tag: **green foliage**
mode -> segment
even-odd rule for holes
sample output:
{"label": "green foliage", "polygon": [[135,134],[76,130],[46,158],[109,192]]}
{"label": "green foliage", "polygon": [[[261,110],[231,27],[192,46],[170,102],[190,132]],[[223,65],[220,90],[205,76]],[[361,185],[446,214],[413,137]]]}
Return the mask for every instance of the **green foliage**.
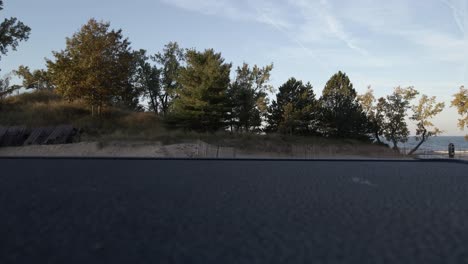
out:
{"label": "green foliage", "polygon": [[279,91],[276,96],[276,99],[269,108],[268,121],[268,131],[273,132],[279,132],[287,134],[303,135],[314,134],[317,128],[317,109],[318,107],[312,85],[309,83],[305,84],[301,81],[295,79],[295,78],[291,78],[285,83],[279,87]]}
{"label": "green foliage", "polygon": [[436,136],[443,132],[436,127],[435,127],[431,120],[433,118],[441,112],[444,108],[445,104],[441,102],[436,102],[436,97],[429,97],[426,95],[422,95],[418,103],[412,107],[413,114],[410,119],[417,122],[416,136],[419,141],[418,145],[410,151],[409,155],[413,154],[429,137]]}
{"label": "green foliage", "polygon": [[407,115],[407,110],[411,109],[410,102],[420,93],[412,87],[405,88],[397,87],[392,94],[380,99],[379,104],[384,117],[383,128],[384,135],[387,140],[393,144],[393,149],[399,152],[398,143],[402,143],[407,142],[410,133],[405,119]]}
{"label": "green foliage", "polygon": [[159,99],[160,109],[163,115],[167,115],[170,109],[172,102],[178,95],[178,91],[180,88],[179,80],[180,70],[185,59],[185,55],[184,50],[180,48],[177,42],[169,42],[164,48],[162,53],[160,52],[154,55],[152,58],[161,68],[161,73],[160,88],[157,96]]}
{"label": "green foliage", "polygon": [[0,111],[3,110],[3,102],[6,97],[11,95],[15,91],[20,89],[21,87],[18,85],[10,85],[11,77],[12,76],[8,75],[3,78],[0,78]]}
{"label": "green foliage", "polygon": [[135,52],[134,51],[135,64],[134,68],[135,72],[134,79],[134,85],[149,101],[149,106],[150,110],[157,114],[159,113],[159,97],[161,93],[161,88],[160,77],[161,71],[156,66],[152,65],[148,62],[149,57],[146,56],[146,50],[140,50]]}
{"label": "green foliage", "polygon": [[[461,117],[458,121],[458,127],[463,130],[468,127],[468,89],[467,89],[463,86],[461,86],[459,92],[453,95],[453,99],[451,102],[451,106],[457,108],[458,113]],[[468,140],[468,135],[466,135],[466,139]]]}
{"label": "green foliage", "polygon": [[366,92],[362,95],[358,95],[357,98],[367,118],[368,122],[368,127],[374,139],[380,144],[382,143],[379,137],[383,135],[383,122],[382,103],[382,99],[376,100],[374,93],[370,86],[369,86]]}
{"label": "green foliage", "polygon": [[355,90],[347,75],[340,71],[331,77],[327,83],[322,93],[322,97],[320,99],[321,110],[320,117],[321,128],[322,134],[329,137],[344,138],[352,138],[367,139],[370,131],[371,130],[366,116],[362,108],[357,99],[357,95]]}
{"label": "green foliage", "polygon": [[134,65],[135,60],[134,55],[130,50],[130,42],[123,38],[121,30],[110,30],[110,24],[91,19],[88,23],[83,26],[80,31],[74,34],[72,38],[67,38],[66,45],[66,49],[59,52],[54,52],[55,61],[48,60],[47,63],[50,76],[59,93],[69,100],[84,99],[92,108],[97,107],[99,115],[103,106],[118,105],[133,109],[137,108],[139,92],[133,87],[131,82],[134,72]]}
{"label": "green foliage", "polygon": [[[0,23],[0,61],[1,59],[1,55],[6,55],[11,47],[15,51],[18,45],[20,41],[24,41],[28,40],[30,33],[31,29],[23,23],[16,18],[12,17],[13,18],[5,18],[3,22]],[[0,0],[0,11],[3,10],[3,1]]]}
{"label": "green foliage", "polygon": [[238,132],[242,131],[246,132],[253,131],[258,131],[261,125],[262,117],[266,114],[268,102],[267,99],[267,92],[272,90],[272,87],[268,84],[270,77],[270,73],[273,68],[273,64],[260,68],[256,65],[251,69],[248,64],[244,63],[242,67],[238,67],[236,71],[237,75],[233,83],[229,86],[228,93],[230,112],[230,121],[231,129]]}
{"label": "green foliage", "polygon": [[27,89],[52,89],[53,87],[50,77],[47,71],[43,70],[35,70],[31,72],[29,68],[29,67],[21,65],[14,73],[18,76],[23,79],[23,81],[22,86]]}
{"label": "green foliage", "polygon": [[186,54],[186,61],[187,65],[181,69],[178,81],[181,87],[178,91],[178,98],[174,101],[170,117],[167,119],[169,124],[177,127],[181,127],[185,129],[192,129],[198,131],[216,131],[225,127],[225,119],[229,110],[227,106],[227,91],[230,80],[229,79],[231,64],[225,63],[220,53],[216,53],[211,48],[203,52],[199,52],[195,50],[188,50]]}

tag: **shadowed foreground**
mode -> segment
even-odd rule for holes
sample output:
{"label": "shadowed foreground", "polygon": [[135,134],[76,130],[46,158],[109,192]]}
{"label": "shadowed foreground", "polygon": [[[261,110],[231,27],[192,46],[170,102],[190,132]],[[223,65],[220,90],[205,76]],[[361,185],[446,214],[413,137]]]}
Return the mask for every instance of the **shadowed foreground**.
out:
{"label": "shadowed foreground", "polygon": [[0,206],[2,214],[0,220],[0,263],[468,263],[468,165],[459,163],[404,161],[400,162],[360,161],[268,161],[120,160],[38,159],[0,159]]}

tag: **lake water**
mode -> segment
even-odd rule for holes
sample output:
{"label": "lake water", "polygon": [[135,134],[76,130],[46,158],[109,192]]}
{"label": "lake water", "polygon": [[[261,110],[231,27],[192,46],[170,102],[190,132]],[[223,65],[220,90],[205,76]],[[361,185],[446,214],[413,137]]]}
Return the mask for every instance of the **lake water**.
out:
{"label": "lake water", "polygon": [[[423,154],[439,154],[443,155],[448,153],[448,146],[450,143],[454,143],[456,153],[462,154],[468,156],[468,141],[465,140],[463,136],[440,136],[436,137],[431,137],[425,142],[421,145],[416,153]],[[412,150],[418,143],[415,137],[410,137],[407,143],[400,143],[399,146],[402,152],[406,153]]]}

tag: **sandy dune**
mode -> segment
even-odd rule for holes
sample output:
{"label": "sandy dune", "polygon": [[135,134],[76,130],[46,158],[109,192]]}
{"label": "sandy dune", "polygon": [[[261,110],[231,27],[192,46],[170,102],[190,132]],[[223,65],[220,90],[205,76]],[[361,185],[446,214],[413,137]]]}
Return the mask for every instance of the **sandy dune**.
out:
{"label": "sandy dune", "polygon": [[291,149],[283,151],[274,151],[256,150],[253,148],[249,150],[242,150],[231,147],[220,147],[208,144],[202,141],[197,141],[190,143],[184,143],[168,145],[164,145],[159,142],[111,142],[106,144],[95,142],[84,142],[72,144],[56,145],[37,145],[17,147],[8,147],[0,148],[0,156],[25,156],[48,157],[66,156],[67,157],[144,157],[167,158],[175,157],[180,158],[401,158],[401,156],[397,156],[390,150],[384,148],[371,146],[353,147],[345,146],[341,147],[333,146],[292,146]]}

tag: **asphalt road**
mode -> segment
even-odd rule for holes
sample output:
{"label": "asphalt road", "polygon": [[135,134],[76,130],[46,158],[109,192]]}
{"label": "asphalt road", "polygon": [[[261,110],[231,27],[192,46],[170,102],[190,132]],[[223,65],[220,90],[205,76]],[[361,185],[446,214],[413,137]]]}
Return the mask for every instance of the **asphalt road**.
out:
{"label": "asphalt road", "polygon": [[439,162],[317,161],[239,161],[44,159],[0,159],[0,263],[306,263],[468,263],[468,164]]}

